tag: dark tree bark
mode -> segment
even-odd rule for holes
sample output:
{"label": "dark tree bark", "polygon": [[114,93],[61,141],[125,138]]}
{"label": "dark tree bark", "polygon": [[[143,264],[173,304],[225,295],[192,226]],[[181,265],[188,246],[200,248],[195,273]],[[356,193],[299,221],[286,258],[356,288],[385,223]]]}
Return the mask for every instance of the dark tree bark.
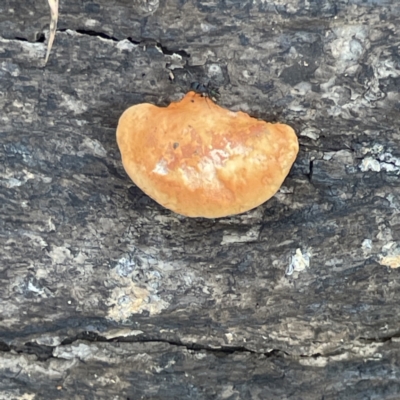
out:
{"label": "dark tree bark", "polygon": [[[0,6],[0,82],[1,88],[0,205],[1,286],[0,293],[0,390],[4,399],[374,399],[396,399],[400,391],[399,320],[400,212],[400,145],[399,118],[400,58],[399,3],[393,0],[162,1],[71,1],[61,3],[58,31],[47,67],[43,67],[50,10],[45,2],[3,0]],[[126,107],[142,102],[164,105],[183,96],[193,80],[220,86],[221,105],[270,121],[281,121],[295,127],[302,150],[280,192],[267,203],[243,215],[213,220],[185,218],[162,208],[136,188],[124,172],[114,136],[118,118]]]}

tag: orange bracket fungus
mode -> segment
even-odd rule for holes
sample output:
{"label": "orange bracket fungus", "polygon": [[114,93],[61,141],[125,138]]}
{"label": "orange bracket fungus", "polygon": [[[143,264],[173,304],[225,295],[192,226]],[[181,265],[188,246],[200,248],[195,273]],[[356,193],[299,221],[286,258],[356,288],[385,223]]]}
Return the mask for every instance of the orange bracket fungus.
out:
{"label": "orange bracket fungus", "polygon": [[211,99],[191,91],[179,102],[172,103],[167,107],[159,107],[146,103],[133,106],[126,110],[120,118],[117,130],[117,140],[125,170],[134,183],[149,196],[163,206],[177,213],[191,217],[217,218],[245,212],[258,206],[273,196],[278,190],[289,172],[298,152],[298,141],[293,128],[283,124],[274,124],[252,118],[246,113],[229,111],[214,103]]}

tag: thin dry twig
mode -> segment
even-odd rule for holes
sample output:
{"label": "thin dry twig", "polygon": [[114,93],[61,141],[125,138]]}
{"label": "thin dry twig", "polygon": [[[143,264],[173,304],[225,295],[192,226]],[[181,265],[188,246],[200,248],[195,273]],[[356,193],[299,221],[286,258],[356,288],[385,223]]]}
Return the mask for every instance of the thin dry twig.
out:
{"label": "thin dry twig", "polygon": [[45,66],[47,62],[48,61],[51,49],[55,38],[57,26],[58,16],[59,0],[48,0],[48,3],[50,7],[51,15],[51,19],[49,33],[49,38],[48,42],[46,55],[45,60]]}

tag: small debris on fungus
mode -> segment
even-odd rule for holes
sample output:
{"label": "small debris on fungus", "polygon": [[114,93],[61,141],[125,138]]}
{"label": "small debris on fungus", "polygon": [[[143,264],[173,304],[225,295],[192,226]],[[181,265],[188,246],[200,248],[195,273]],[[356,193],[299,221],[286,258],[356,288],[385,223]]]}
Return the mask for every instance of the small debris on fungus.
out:
{"label": "small debris on fungus", "polygon": [[246,113],[227,110],[214,103],[211,99],[190,90],[181,101],[172,103],[167,107],[159,107],[146,103],[133,106],[126,110],[120,118],[117,130],[117,140],[125,170],[134,183],[148,195],[163,206],[177,213],[191,217],[217,218],[242,213],[261,205],[278,191],[296,158],[298,151],[298,140],[294,131],[289,125],[268,123],[251,117]]}

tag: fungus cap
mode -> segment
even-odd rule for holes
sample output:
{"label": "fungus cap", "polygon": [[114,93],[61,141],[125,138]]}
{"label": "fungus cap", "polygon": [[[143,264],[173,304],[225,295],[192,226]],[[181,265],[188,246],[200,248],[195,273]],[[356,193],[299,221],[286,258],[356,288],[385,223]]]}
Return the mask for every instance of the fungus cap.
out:
{"label": "fungus cap", "polygon": [[120,118],[117,130],[117,140],[125,170],[134,183],[148,195],[163,206],[177,213],[191,217],[217,218],[245,212],[258,206],[273,196],[278,190],[289,172],[298,152],[298,141],[294,130],[287,125],[269,123],[255,119],[242,112],[233,112],[219,106],[207,98],[190,91],[181,101],[172,103],[167,107],[159,107],[145,103],[132,106],[125,111]]}

